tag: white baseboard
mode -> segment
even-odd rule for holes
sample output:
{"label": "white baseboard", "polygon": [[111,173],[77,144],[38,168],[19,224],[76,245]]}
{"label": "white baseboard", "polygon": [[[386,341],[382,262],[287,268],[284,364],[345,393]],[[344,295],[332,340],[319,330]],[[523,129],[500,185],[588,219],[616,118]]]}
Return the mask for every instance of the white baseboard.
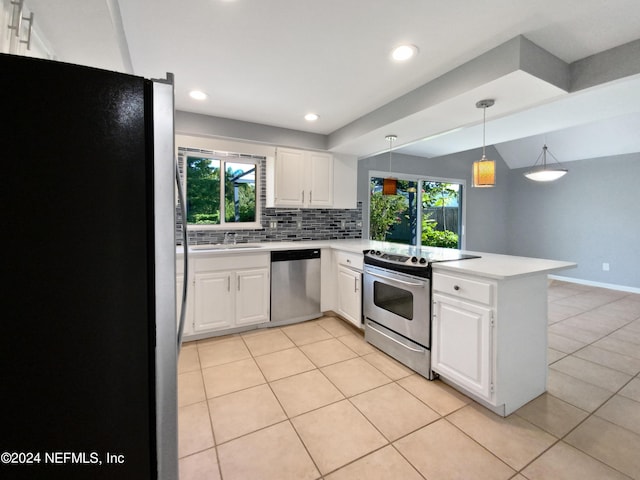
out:
{"label": "white baseboard", "polygon": [[571,277],[567,277],[555,275],[547,275],[550,279],[591,286],[592,286],[633,293],[640,293],[640,288],[633,287],[621,285],[598,282],[586,280],[579,279]]}

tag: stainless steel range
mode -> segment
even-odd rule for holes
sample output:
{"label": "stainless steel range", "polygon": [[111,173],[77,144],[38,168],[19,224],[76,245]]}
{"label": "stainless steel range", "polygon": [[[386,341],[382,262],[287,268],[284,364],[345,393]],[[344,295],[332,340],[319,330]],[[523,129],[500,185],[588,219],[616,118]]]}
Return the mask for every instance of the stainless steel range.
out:
{"label": "stainless steel range", "polygon": [[372,250],[364,250],[363,309],[365,320],[365,339],[372,344],[399,361],[429,379],[433,379],[430,363],[431,331],[431,265],[435,262],[453,261],[480,257],[474,255],[464,254],[456,250],[441,249],[431,250],[412,248],[410,255]]}

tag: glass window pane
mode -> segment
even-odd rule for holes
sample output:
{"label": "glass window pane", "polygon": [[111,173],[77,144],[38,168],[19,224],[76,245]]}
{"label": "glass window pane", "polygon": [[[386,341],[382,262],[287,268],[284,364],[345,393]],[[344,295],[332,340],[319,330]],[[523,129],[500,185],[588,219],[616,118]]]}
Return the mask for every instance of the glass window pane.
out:
{"label": "glass window pane", "polygon": [[421,222],[422,234],[421,245],[449,248],[460,248],[461,204],[461,198],[462,186],[458,184],[430,181],[423,181],[422,186],[422,217]]}
{"label": "glass window pane", "polygon": [[407,244],[415,244],[417,233],[417,181],[397,180],[397,190],[395,195],[386,195],[382,193],[383,178],[375,177],[371,180],[370,193],[370,239]]}
{"label": "glass window pane", "polygon": [[374,292],[373,296],[375,305],[379,307],[402,317],[408,320],[413,320],[413,296],[411,292],[382,282],[374,281],[373,284],[374,288]]}
{"label": "glass window pane", "polygon": [[256,166],[253,164],[235,163],[227,162],[226,167],[225,190],[225,222],[231,223],[236,222],[256,222],[256,178],[255,180]]}
{"label": "glass window pane", "polygon": [[186,191],[187,217],[187,223],[192,224],[220,224],[220,160],[209,158],[187,157],[186,165],[187,187]]}

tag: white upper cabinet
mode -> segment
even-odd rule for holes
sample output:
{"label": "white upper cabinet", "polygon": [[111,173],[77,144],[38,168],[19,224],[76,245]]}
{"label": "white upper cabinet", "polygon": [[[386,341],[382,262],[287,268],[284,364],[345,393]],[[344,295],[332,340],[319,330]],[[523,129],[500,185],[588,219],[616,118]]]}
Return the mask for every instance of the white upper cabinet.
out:
{"label": "white upper cabinet", "polygon": [[330,153],[277,148],[275,163],[274,194],[274,207],[330,207],[333,203],[333,159]]}
{"label": "white upper cabinet", "polygon": [[335,156],[328,152],[310,151],[278,147],[275,157],[267,160],[267,207],[296,208],[356,208],[357,160],[355,156],[341,155]]}

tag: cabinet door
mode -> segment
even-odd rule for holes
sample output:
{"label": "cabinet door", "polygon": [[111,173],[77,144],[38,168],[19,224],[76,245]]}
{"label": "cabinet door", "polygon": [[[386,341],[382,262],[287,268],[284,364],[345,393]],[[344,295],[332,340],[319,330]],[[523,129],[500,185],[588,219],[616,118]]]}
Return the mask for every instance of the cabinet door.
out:
{"label": "cabinet door", "polygon": [[492,365],[491,340],[492,328],[491,323],[492,313],[491,309],[462,301],[443,295],[433,294],[434,305],[432,329],[432,369],[444,377],[477,394],[487,399],[491,398],[492,382],[491,377]]}
{"label": "cabinet door", "polygon": [[211,330],[217,330],[232,327],[234,318],[233,285],[235,277],[234,272],[224,271],[218,272],[196,273],[195,278],[194,300],[195,306],[194,329],[194,333]]}
{"label": "cabinet door", "polygon": [[304,202],[308,200],[308,192],[304,193],[306,180],[305,175],[305,152],[296,150],[284,149],[278,149],[275,162],[275,206],[303,206]]}
{"label": "cabinet door", "polygon": [[346,319],[358,327],[361,327],[361,273],[342,266],[338,266],[338,279],[337,283],[338,289],[338,313]]}
{"label": "cabinet door", "polygon": [[329,207],[333,205],[333,158],[331,154],[316,152],[308,152],[308,161],[309,171],[308,175],[309,185],[309,192],[308,205],[314,207]]}
{"label": "cabinet door", "polygon": [[236,315],[235,324],[238,326],[261,323],[269,321],[270,288],[269,279],[269,269],[260,269],[241,271],[237,272],[236,277]]}

